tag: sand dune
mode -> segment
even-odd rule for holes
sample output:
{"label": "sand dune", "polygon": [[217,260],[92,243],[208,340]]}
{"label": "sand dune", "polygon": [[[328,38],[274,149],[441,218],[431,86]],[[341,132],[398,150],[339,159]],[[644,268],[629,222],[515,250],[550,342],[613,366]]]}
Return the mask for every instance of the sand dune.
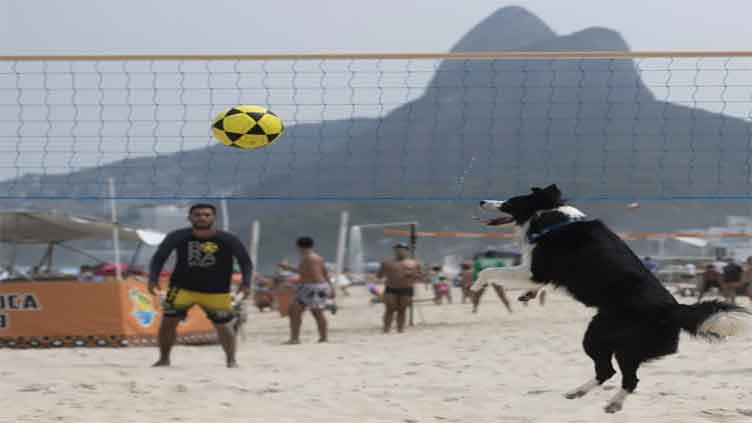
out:
{"label": "sand dune", "polygon": [[314,324],[310,316],[305,316],[302,346],[280,346],[287,338],[287,322],[274,313],[253,313],[239,356],[241,369],[225,369],[219,346],[175,348],[172,368],[149,369],[156,356],[156,348],[36,350],[2,350],[3,363],[0,367],[0,422],[344,422],[627,422],[752,422],[752,362],[750,358],[751,334],[717,344],[709,344],[683,336],[679,354],[642,367],[638,392],[626,400],[624,412],[614,415],[604,415],[602,408],[619,384],[619,376],[581,400],[565,400],[562,394],[592,377],[592,365],[580,348],[581,339],[592,312],[563,296],[553,296],[545,308],[516,306],[514,315],[507,314],[493,296],[487,294],[478,314],[471,314],[469,305],[421,305],[416,314],[416,325],[405,334],[381,335],[379,324],[382,307],[368,305],[365,289],[356,288],[352,297],[340,298],[341,311],[330,317],[332,343],[317,345]]}

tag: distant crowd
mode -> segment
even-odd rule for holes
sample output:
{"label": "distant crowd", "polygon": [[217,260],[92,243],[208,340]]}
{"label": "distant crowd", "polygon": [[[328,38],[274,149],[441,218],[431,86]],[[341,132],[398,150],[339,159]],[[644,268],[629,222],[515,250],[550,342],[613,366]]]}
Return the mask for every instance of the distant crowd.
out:
{"label": "distant crowd", "polygon": [[[752,257],[748,257],[744,264],[738,263],[734,258],[726,257],[704,265],[699,269],[694,263],[686,262],[678,269],[674,266],[675,273],[679,274],[680,282],[693,285],[697,294],[697,302],[701,301],[705,296],[712,292],[717,292],[726,302],[735,303],[738,296],[747,296],[752,302]],[[644,257],[643,262],[648,269],[655,273],[663,271],[651,257]]]}

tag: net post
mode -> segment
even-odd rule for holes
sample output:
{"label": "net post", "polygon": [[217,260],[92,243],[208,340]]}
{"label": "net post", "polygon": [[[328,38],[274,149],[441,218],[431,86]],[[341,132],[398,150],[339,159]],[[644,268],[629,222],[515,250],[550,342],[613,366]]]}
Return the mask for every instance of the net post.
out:
{"label": "net post", "polygon": [[349,224],[349,215],[348,211],[342,211],[340,217],[340,225],[338,235],[336,251],[335,279],[333,284],[335,291],[340,277],[343,271],[347,236]]}
{"label": "net post", "polygon": [[119,240],[119,226],[116,202],[116,197],[114,179],[112,178],[108,178],[111,211],[112,233],[112,240],[115,258],[115,275],[117,281],[122,281],[122,271],[120,267],[121,263]]}
{"label": "net post", "polygon": [[[250,234],[249,252],[250,258],[256,272],[258,272],[259,267],[258,262],[258,252],[260,232],[260,224],[258,220],[254,220],[251,227]],[[252,284],[253,282],[253,276],[252,278]]]}
{"label": "net post", "polygon": [[[410,250],[410,254],[411,258],[415,259],[416,242],[417,238],[416,229],[416,224],[412,223],[409,225],[410,231],[409,246]],[[414,305],[411,300],[409,307],[409,326],[414,326]]]}
{"label": "net post", "polygon": [[224,193],[220,201],[221,212],[222,222],[222,230],[229,233],[229,216],[227,199]]}

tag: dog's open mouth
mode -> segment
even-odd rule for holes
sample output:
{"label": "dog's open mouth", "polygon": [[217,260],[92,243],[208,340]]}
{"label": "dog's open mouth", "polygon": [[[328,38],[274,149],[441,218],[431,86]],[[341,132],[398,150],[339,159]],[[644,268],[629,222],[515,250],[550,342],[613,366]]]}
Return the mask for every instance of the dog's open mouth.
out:
{"label": "dog's open mouth", "polygon": [[499,226],[508,224],[513,222],[514,218],[510,216],[504,215],[506,216],[501,216],[493,219],[481,220],[481,224],[482,223],[488,226]]}
{"label": "dog's open mouth", "polygon": [[512,216],[506,213],[501,211],[501,208],[504,203],[503,201],[489,200],[485,200],[480,202],[479,209],[488,212],[496,213],[500,213],[501,216],[491,219],[484,219],[476,217],[477,220],[481,223],[488,226],[498,226],[505,225],[511,223],[515,220]]}

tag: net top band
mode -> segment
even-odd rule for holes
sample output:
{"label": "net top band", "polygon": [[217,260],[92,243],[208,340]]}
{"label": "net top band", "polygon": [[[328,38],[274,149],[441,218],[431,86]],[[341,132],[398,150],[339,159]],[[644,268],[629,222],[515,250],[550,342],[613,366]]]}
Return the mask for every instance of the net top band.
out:
{"label": "net top band", "polygon": [[500,52],[410,53],[318,53],[252,54],[109,54],[105,55],[91,54],[47,55],[0,55],[0,61],[135,61],[226,60],[254,61],[263,60],[273,61],[310,60],[500,60],[556,60],[642,58],[715,58],[752,57],[752,51],[582,51],[537,52],[527,51],[515,52],[504,51]]}

